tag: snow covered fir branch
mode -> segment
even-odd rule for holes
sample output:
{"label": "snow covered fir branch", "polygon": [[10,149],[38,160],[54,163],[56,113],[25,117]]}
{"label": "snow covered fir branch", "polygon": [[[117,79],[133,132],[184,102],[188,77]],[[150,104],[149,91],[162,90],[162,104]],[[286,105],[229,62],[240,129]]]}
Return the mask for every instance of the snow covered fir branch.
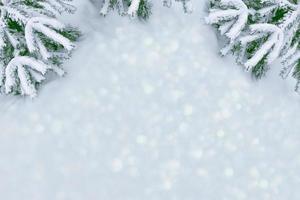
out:
{"label": "snow covered fir branch", "polygon": [[[107,15],[110,10],[112,10],[116,9],[120,15],[127,15],[131,17],[137,17],[142,20],[146,20],[150,17],[151,13],[152,4],[150,0],[92,0],[95,1],[101,1],[101,8],[100,12],[103,16]],[[174,1],[182,3],[184,11],[188,13],[192,11],[192,7],[191,2],[190,0],[162,0],[163,5],[169,7],[171,7]]]}
{"label": "snow covered fir branch", "polygon": [[75,47],[74,42],[80,37],[80,32],[75,28],[66,25],[57,20],[56,16],[64,12],[71,13],[75,12],[75,7],[69,4],[69,0],[0,0],[0,10],[1,14],[0,25],[0,57],[1,61],[0,68],[0,81],[1,93],[27,95],[33,97],[37,95],[37,88],[47,77],[48,72],[54,72],[61,76],[65,73],[60,67],[64,60],[70,57],[72,50]]}
{"label": "snow covered fir branch", "polygon": [[[50,77],[53,72],[61,76],[65,73],[61,66],[66,59],[70,58],[76,42],[80,36],[80,32],[75,28],[64,24],[56,18],[63,13],[73,14],[76,8],[69,3],[73,0],[0,0],[0,93],[36,97],[38,89],[43,81]],[[285,78],[292,75],[297,81],[296,90],[299,90],[300,81],[300,0],[209,0],[209,13],[206,19],[207,23],[216,27],[226,45],[221,50],[221,55],[234,54],[238,63],[243,65],[248,72],[249,70],[256,79],[264,76],[272,64],[279,60],[282,64],[281,76]],[[114,9],[121,15],[136,17],[142,20],[147,20],[151,14],[153,0],[89,0],[99,4],[100,14],[104,16]],[[191,0],[160,0],[163,5],[169,7],[176,2],[182,4],[184,12],[188,13],[192,11],[192,5]]]}
{"label": "snow covered fir branch", "polygon": [[255,78],[260,78],[266,74],[271,64],[278,60],[283,64],[283,68],[280,74],[284,77],[293,76],[297,81],[296,90],[299,91],[300,79],[300,2],[297,0],[210,0],[209,16],[205,19],[207,23],[215,26],[224,39],[225,47],[221,50],[221,54],[225,55],[230,52],[237,56],[237,62],[245,66],[246,70],[251,71]]}

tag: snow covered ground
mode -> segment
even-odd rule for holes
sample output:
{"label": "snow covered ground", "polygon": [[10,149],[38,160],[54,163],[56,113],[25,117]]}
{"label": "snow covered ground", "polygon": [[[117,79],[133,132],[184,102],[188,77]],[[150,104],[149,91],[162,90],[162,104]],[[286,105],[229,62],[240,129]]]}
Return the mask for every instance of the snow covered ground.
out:
{"label": "snow covered ground", "polygon": [[204,10],[204,0],[197,3],[195,11],[192,15],[184,15],[179,8],[169,9],[156,5],[150,23],[144,24],[111,14],[105,18],[101,18],[95,9],[86,1],[76,0],[80,8],[76,15],[66,19],[78,24],[85,34],[72,59],[65,64],[68,74],[66,78],[56,80],[44,86],[38,98],[33,100],[26,98],[0,97],[0,199],[11,200],[222,200],[300,200],[300,194],[300,111],[299,96],[293,92],[293,84],[280,79],[276,70],[260,82],[253,81],[231,58],[220,58],[217,53],[218,46],[215,34],[211,28],[203,24]]}

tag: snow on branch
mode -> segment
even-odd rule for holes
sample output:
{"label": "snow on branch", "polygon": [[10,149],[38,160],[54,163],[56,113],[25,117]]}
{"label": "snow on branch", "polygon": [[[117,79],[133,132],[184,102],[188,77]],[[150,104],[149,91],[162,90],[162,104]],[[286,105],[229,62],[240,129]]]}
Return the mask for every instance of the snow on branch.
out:
{"label": "snow on branch", "polygon": [[[137,17],[140,19],[147,20],[151,14],[152,0],[113,0],[115,1],[107,0],[97,0],[102,2],[101,7],[100,14],[105,16],[106,15],[107,15],[109,11],[116,8],[119,12],[119,14],[129,16],[133,18]],[[182,3],[184,11],[189,14],[193,10],[191,0],[162,0],[163,5],[169,7],[172,5],[173,1]]]}
{"label": "snow on branch", "polygon": [[51,68],[50,67],[40,61],[36,60],[33,58],[25,56],[21,56],[23,57],[16,57],[11,60],[8,64],[5,71],[5,93],[8,94],[12,92],[19,92],[23,95],[27,95],[31,97],[35,97],[37,93],[35,86],[35,83],[39,83],[45,79],[44,74],[45,76],[46,70]]}
{"label": "snow on branch", "polygon": [[28,95],[32,97],[36,96],[37,92],[37,87],[45,78],[46,72],[51,70],[60,75],[64,74],[63,70],[59,67],[65,59],[69,58],[71,52],[75,46],[74,43],[80,35],[79,31],[71,27],[65,25],[56,19],[56,15],[65,12],[73,13],[76,9],[70,3],[71,0],[45,0],[41,1],[31,0],[0,0],[0,71],[1,75],[0,80],[0,92],[8,94],[10,93],[15,94]]}
{"label": "snow on branch", "polygon": [[[28,50],[32,53],[39,50],[40,49],[47,49],[44,45],[39,42],[39,45],[37,46],[38,41],[40,41],[36,35],[34,34],[37,32],[44,34],[47,37],[56,42],[60,44],[66,49],[70,52],[74,47],[73,43],[68,39],[62,35],[58,33],[49,27],[55,28],[58,30],[64,30],[62,29],[66,26],[57,20],[52,18],[40,17],[35,17],[30,19],[26,25],[25,30],[25,35],[26,43],[28,47]],[[48,56],[45,57],[43,56],[46,60]],[[40,46],[43,45],[43,47]]]}
{"label": "snow on branch", "polygon": [[220,35],[225,36],[226,48],[221,50],[222,53],[231,51],[237,58],[238,63],[243,64],[247,70],[251,71],[254,76],[258,78],[265,74],[269,67],[274,61],[279,60],[283,63],[283,69],[281,74],[285,77],[290,74],[300,82],[300,59],[299,55],[300,45],[300,3],[296,3],[292,0],[211,0],[210,3],[209,13],[206,19],[207,24],[216,26]]}
{"label": "snow on branch", "polygon": [[260,46],[251,58],[246,61],[244,65],[248,69],[246,70],[250,70],[254,67],[261,61],[265,58],[266,58],[266,64],[271,64],[279,56],[283,41],[284,36],[282,30],[276,26],[271,24],[254,24],[250,26],[251,36],[246,36],[241,38],[240,40],[243,46],[247,45],[247,44],[263,37],[267,36],[267,40]]}
{"label": "snow on branch", "polygon": [[224,34],[231,40],[233,40],[237,38],[246,25],[246,24],[248,20],[248,16],[249,12],[247,7],[243,2],[242,0],[221,0],[219,5],[221,9],[217,8],[211,8],[208,17],[206,17],[206,22],[209,24],[220,24],[220,25],[219,29],[222,35]]}

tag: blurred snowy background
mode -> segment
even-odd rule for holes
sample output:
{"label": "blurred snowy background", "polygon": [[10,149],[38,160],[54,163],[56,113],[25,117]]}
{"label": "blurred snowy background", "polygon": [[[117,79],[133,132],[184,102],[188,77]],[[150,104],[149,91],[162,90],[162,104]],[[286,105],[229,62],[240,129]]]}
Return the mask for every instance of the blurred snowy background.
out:
{"label": "blurred snowy background", "polygon": [[213,30],[204,24],[205,8],[205,0],[196,2],[194,14],[188,15],[182,13],[180,4],[170,10],[158,4],[154,4],[153,15],[148,24],[111,14],[104,19],[98,15],[98,10],[86,1],[76,0],[79,9],[76,15],[63,19],[79,26],[85,34],[72,59],[64,65],[68,73],[67,77],[48,83],[42,89],[37,99],[0,96],[0,199],[11,200],[241,200],[300,200],[300,194],[300,105],[299,96],[293,92],[294,83],[281,80],[275,68],[266,78],[258,82],[253,80],[230,58],[220,58],[218,54],[218,43]]}

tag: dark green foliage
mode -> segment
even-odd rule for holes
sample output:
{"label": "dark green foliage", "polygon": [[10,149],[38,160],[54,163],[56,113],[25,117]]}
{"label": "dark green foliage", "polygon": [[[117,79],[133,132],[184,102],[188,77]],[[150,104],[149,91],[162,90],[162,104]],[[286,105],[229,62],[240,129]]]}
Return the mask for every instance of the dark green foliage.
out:
{"label": "dark green foliage", "polygon": [[[277,24],[281,22],[289,11],[288,8],[278,8],[273,11],[273,14],[269,20],[269,21],[263,23]],[[267,37],[262,38],[262,39],[251,42],[247,47],[246,52],[246,56],[249,60],[260,47],[262,44],[268,40],[268,35],[265,36]],[[252,75],[256,78],[260,78],[265,75],[266,71],[269,69],[266,65],[265,59],[263,59],[254,67],[252,71]],[[265,3],[261,3],[261,0],[246,0],[245,2],[248,7],[257,10],[264,8],[266,6],[271,6]],[[260,22],[260,16],[254,15],[249,15],[248,20],[248,25],[250,25],[255,24]]]}
{"label": "dark green foliage", "polygon": [[244,0],[245,4],[250,8],[255,9],[253,10],[258,10],[268,5],[266,3],[262,3],[261,0]]}
{"label": "dark green foliage", "polygon": [[266,73],[269,69],[269,68],[265,61],[266,61],[266,57],[260,61],[254,68],[253,66],[251,73],[252,71],[252,76],[257,79],[259,79],[266,75]]}
{"label": "dark green foliage", "polygon": [[[151,5],[148,1],[149,0],[141,0],[137,13],[137,17],[141,20],[143,21],[148,20],[151,14],[151,10],[152,6]],[[120,5],[118,5],[118,1],[116,0],[110,0],[110,9],[115,9],[116,7],[119,12],[119,14],[123,15],[124,14],[120,9]],[[132,0],[124,0],[124,6],[128,8],[131,4]]]}
{"label": "dark green foliage", "polygon": [[[56,43],[55,41],[51,40],[43,35],[39,33],[37,34],[40,34],[40,38],[47,49],[51,52],[62,52],[64,51],[64,47],[60,44]],[[81,32],[78,30],[72,27],[68,27],[62,31],[60,30],[55,30],[59,33],[70,40],[71,41],[77,41],[80,36],[81,36]],[[63,64],[63,59],[64,61],[65,57],[58,56],[54,56],[50,58],[49,59],[50,63],[54,65],[61,66],[59,65]]]}
{"label": "dark green foliage", "polygon": [[[28,50],[26,46],[22,45],[23,46],[18,46],[18,49],[15,49],[8,41],[2,51],[2,55],[0,55],[3,64],[6,65],[13,59],[17,51],[18,56],[29,56],[37,58],[39,57],[37,51],[37,54],[31,54]],[[45,46],[50,52],[63,52],[65,48],[61,45],[52,40],[51,40],[40,33],[37,33]],[[72,27],[67,27],[66,29],[62,30],[55,30],[59,33],[73,42],[77,41],[80,36],[81,36],[81,32],[78,30]],[[10,21],[10,29],[18,32],[22,32],[24,31],[24,27],[16,22],[11,20]],[[54,65],[60,66],[66,58],[64,57],[53,56],[53,57],[49,59],[50,63]]]}
{"label": "dark green foliage", "polygon": [[299,60],[295,68],[293,73],[293,77],[297,79],[298,80],[300,80],[300,60]]}
{"label": "dark green foliage", "polygon": [[257,41],[255,41],[251,43],[247,46],[246,53],[247,59],[250,59],[257,50],[259,49],[261,42]]}
{"label": "dark green foliage", "polygon": [[[287,0],[292,4],[282,4],[277,2],[257,0],[242,0],[250,11],[247,22],[239,38],[246,38],[243,36],[250,36],[254,34],[260,34],[259,32],[252,33],[251,26],[255,24],[271,24],[277,26],[283,33],[287,40],[283,41],[280,55],[277,56],[285,66],[281,73],[284,78],[291,72],[293,77],[297,79],[298,82],[297,89],[300,89],[300,58],[295,65],[289,61],[296,53],[300,51],[300,36],[299,13],[297,21],[292,21],[292,23],[286,23],[291,16],[297,15],[297,6],[300,6],[300,0]],[[263,32],[254,41],[249,42],[243,46],[238,37],[235,41],[231,41],[230,38],[225,37],[225,43],[235,42],[230,52],[237,56],[237,62],[241,64],[249,64],[245,62],[252,58],[270,38],[271,34],[277,34],[270,31]],[[269,69],[268,62],[268,57],[272,49],[254,66],[250,66],[253,78],[259,79],[264,76]],[[221,5],[219,0],[210,0],[210,12],[214,12],[214,9],[218,11],[232,9],[238,9],[227,4],[225,6]],[[217,24],[213,24],[214,27],[218,28],[228,21],[224,20],[219,20]],[[293,46],[299,48],[295,51],[289,51]],[[236,20],[234,19],[230,19],[229,21]],[[267,47],[269,48],[275,48],[274,47]]]}
{"label": "dark green foliage", "polygon": [[276,9],[272,18],[270,22],[270,23],[274,24],[278,24],[281,20],[282,21],[285,16],[289,11],[287,8],[280,8]]}
{"label": "dark green foliage", "polygon": [[[64,47],[60,44],[48,38],[42,34],[40,33],[36,33],[40,35],[39,36],[41,40],[47,49],[51,52],[59,52],[64,51]],[[67,38],[71,41],[74,42],[78,40],[78,39],[81,35],[80,31],[72,27],[67,27],[66,29],[62,30],[55,30],[63,36]]]}
{"label": "dark green foliage", "polygon": [[295,35],[292,40],[292,46],[296,44],[297,42],[298,44],[298,48],[300,48],[300,43],[299,45],[300,41],[300,29],[298,29]]}
{"label": "dark green foliage", "polygon": [[[138,18],[141,20],[148,20],[151,14],[151,10],[152,6],[147,0],[141,0],[140,3],[137,13]],[[133,0],[125,0],[126,5],[128,8],[131,4],[131,1]]]}
{"label": "dark green foliage", "polygon": [[56,52],[62,50],[63,50],[63,46],[60,44],[59,44],[43,35],[43,34],[38,33],[41,40],[45,46],[49,51]]}
{"label": "dark green foliage", "polygon": [[120,15],[121,15],[125,14],[121,12],[123,11],[120,10],[120,5],[118,5],[118,1],[116,0],[110,0],[110,9],[114,9],[117,8]]}
{"label": "dark green foliage", "polygon": [[[252,76],[257,79],[264,77],[269,68],[266,64],[266,55],[256,66],[252,68]],[[251,42],[247,47],[246,51],[246,55],[247,59],[250,59],[260,47],[268,38],[269,37],[267,37]]]}
{"label": "dark green foliage", "polygon": [[[269,20],[263,23],[267,23],[277,25],[281,22],[282,22],[286,15],[290,11],[289,8],[281,7],[274,9],[272,16]],[[258,79],[265,75],[267,71],[269,68],[266,63],[265,58],[259,62],[252,70],[252,73],[253,77],[258,78]],[[246,53],[248,59],[252,57],[254,53],[258,50],[262,43],[266,42],[268,38],[268,35],[261,40],[251,42],[248,46]],[[257,10],[264,8],[265,6],[269,6],[271,5],[261,3],[260,4],[261,0],[248,0],[250,1],[245,1],[249,7],[254,9]],[[255,24],[260,22],[259,16],[256,16],[250,15],[248,22],[248,26],[249,25]],[[296,41],[296,38],[293,40]]]}
{"label": "dark green foliage", "polygon": [[[46,36],[35,27],[28,27],[33,33],[34,41],[26,41],[25,30],[28,20],[33,17],[48,18],[56,18],[54,13],[63,11],[70,12],[65,6],[52,8],[50,2],[43,0],[21,0],[8,2],[3,6],[3,1],[0,0],[0,6],[2,6],[2,16],[3,26],[0,27],[3,29],[0,33],[1,41],[3,41],[5,45],[1,45],[0,54],[1,68],[0,73],[2,73],[0,84],[0,92],[9,93],[16,95],[22,94],[34,97],[36,94],[36,89],[40,84],[39,82],[46,78],[44,72],[34,67],[35,63],[43,63],[50,72],[51,67],[48,65],[55,66],[60,66],[64,60],[69,58],[72,51],[72,44],[68,43],[69,48],[65,49],[63,45],[55,41],[50,34]],[[77,41],[81,34],[79,30],[69,26],[59,30],[49,25],[45,29],[49,28],[66,38],[73,42]],[[8,68],[15,74],[6,74],[8,67],[14,67],[14,65],[18,65],[18,67],[23,67],[23,71],[17,70],[13,68]],[[49,53],[50,58],[43,56],[38,48],[42,48]],[[27,86],[20,82],[20,77],[26,78]],[[26,62],[25,58],[31,61],[33,66],[26,66]],[[35,52],[33,49],[30,53],[28,46],[29,44],[34,46]],[[63,76],[63,70],[60,71],[56,69],[54,71]],[[7,75],[14,81],[10,86]],[[41,41],[42,45],[32,43]],[[28,91],[23,88],[28,86],[30,86]],[[48,5],[46,10],[43,5],[47,5]],[[16,15],[13,13],[15,12],[19,13]]]}
{"label": "dark green foliage", "polygon": [[30,7],[35,8],[43,9],[43,6],[40,4],[38,3],[43,1],[39,0],[24,0],[24,4]]}
{"label": "dark green foliage", "polygon": [[25,46],[19,47],[19,48],[18,52],[19,50],[19,55],[22,56],[30,56],[31,55],[27,48],[25,47],[27,46]]}
{"label": "dark green foliage", "polygon": [[53,57],[49,58],[50,63],[57,66],[61,66],[63,63],[63,58],[58,56]]}
{"label": "dark green foliage", "polygon": [[[48,38],[42,34],[40,33],[35,33],[38,34],[41,40],[47,49],[51,52],[59,52],[64,50],[64,47],[60,44]],[[55,30],[63,36],[67,38],[71,41],[73,42],[77,41],[80,36],[81,36],[81,32],[79,30],[72,27],[67,27],[66,29],[62,30]],[[2,56],[2,60],[8,60],[8,62],[3,62],[6,64],[12,59],[15,52],[15,50],[13,46],[8,42],[4,49],[4,55]],[[14,21],[10,20],[9,21],[10,29],[17,32],[24,32],[24,27],[20,24]],[[18,47],[18,55],[21,56],[28,56],[30,55],[36,57],[36,56],[30,54],[26,46],[21,46],[23,47]]]}
{"label": "dark green foliage", "polygon": [[150,3],[148,2],[146,1],[148,0],[141,0],[141,4],[140,2],[139,8],[137,12],[137,17],[138,15],[139,19],[146,20],[148,20],[151,14],[151,7],[152,7]]}
{"label": "dark green foliage", "polygon": [[11,18],[7,17],[6,24],[7,22],[7,27],[8,27],[10,31],[15,32],[24,32],[24,25],[16,21],[13,21]]}
{"label": "dark green foliage", "polygon": [[1,60],[4,65],[7,65],[14,56],[14,47],[9,43],[7,43],[4,47],[1,53]]}
{"label": "dark green foliage", "polygon": [[58,34],[59,33],[70,40],[70,41],[74,42],[78,40],[78,39],[81,35],[81,33],[77,28],[71,27],[70,26],[66,28],[63,31],[57,30]]}
{"label": "dark green foliage", "polygon": [[[275,9],[274,9],[273,13],[269,20],[267,21],[263,21],[263,23],[267,23],[277,25],[283,21],[287,14],[290,10],[286,7],[280,7]],[[246,51],[246,59],[250,59],[261,46],[263,43],[267,41],[269,36],[267,34],[264,38],[254,41],[248,44]],[[259,62],[252,70],[252,73],[253,77],[258,78],[258,79],[264,76],[268,70],[269,68],[265,62],[266,58],[265,58]],[[245,4],[250,8],[255,10],[259,10],[267,6],[271,6],[271,4],[266,3],[262,3],[261,0],[244,0]],[[261,23],[260,18],[261,17],[255,14],[256,15],[249,15],[248,19],[248,23],[247,25],[249,26],[253,24]],[[298,30],[294,38],[293,39],[293,43],[299,42],[300,38],[300,30]],[[239,48],[234,48],[232,52],[238,54],[240,50]],[[300,66],[298,70],[299,74],[298,77],[300,81]]]}
{"label": "dark green foliage", "polygon": [[[67,38],[71,41],[73,42],[78,40],[78,39],[81,35],[80,31],[77,30],[77,29],[70,27],[67,28],[63,30],[55,30],[63,36]],[[48,50],[56,51],[60,51],[64,49],[64,47],[60,44],[56,43],[55,41],[51,40],[42,34],[38,33],[45,46]]]}

